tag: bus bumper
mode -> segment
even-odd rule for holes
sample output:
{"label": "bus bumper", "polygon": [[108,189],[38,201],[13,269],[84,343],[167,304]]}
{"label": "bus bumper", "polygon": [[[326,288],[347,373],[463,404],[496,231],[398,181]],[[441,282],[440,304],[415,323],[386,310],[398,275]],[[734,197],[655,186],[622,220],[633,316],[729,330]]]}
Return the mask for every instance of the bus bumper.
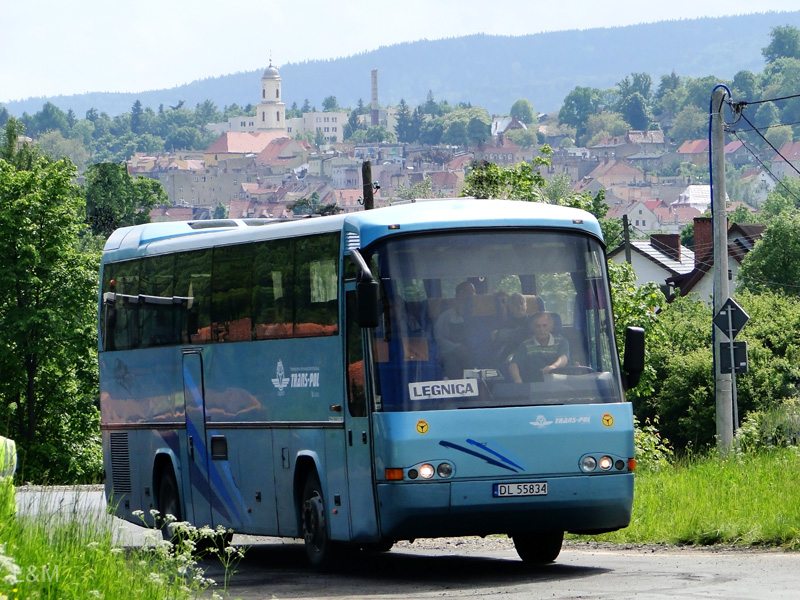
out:
{"label": "bus bumper", "polygon": [[633,474],[609,474],[611,475],[541,478],[529,481],[548,481],[548,496],[539,496],[508,498],[493,498],[493,483],[506,483],[501,481],[382,483],[377,485],[381,531],[381,536],[390,539],[408,539],[434,537],[480,535],[560,530],[587,533],[597,533],[619,529],[629,525],[633,498]]}

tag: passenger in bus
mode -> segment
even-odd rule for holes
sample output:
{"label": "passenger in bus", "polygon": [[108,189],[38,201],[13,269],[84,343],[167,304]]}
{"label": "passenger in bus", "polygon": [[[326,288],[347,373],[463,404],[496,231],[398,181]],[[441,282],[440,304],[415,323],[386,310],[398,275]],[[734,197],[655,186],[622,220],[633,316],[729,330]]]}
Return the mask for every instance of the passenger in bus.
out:
{"label": "passenger in bus", "polygon": [[472,312],[472,301],[476,293],[474,285],[465,280],[456,287],[455,296],[455,306],[444,311],[437,319],[434,328],[434,335],[442,362],[445,377],[453,379],[459,379],[463,377],[463,369],[475,366],[470,364],[471,360],[470,341],[471,337],[469,329]]}
{"label": "passenger in bus", "polygon": [[501,361],[505,362],[519,345],[530,336],[530,325],[531,315],[527,315],[527,302],[525,296],[520,293],[513,293],[506,301],[507,316],[501,328],[492,332],[492,339],[498,348],[497,355]]}
{"label": "passenger in bus", "polygon": [[531,337],[523,342],[512,355],[508,370],[512,380],[518,383],[543,380],[543,376],[551,373],[556,369],[567,366],[569,359],[569,346],[567,340],[553,333],[555,325],[555,320],[553,314],[548,312],[539,312],[534,314],[530,322],[530,329]]}

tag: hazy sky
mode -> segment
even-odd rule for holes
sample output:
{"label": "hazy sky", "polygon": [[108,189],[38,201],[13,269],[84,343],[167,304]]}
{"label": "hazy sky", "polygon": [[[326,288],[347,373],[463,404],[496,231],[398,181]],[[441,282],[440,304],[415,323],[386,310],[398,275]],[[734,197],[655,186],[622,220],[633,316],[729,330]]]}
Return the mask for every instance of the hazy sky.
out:
{"label": "hazy sky", "polygon": [[172,87],[203,78],[264,68],[271,58],[276,67],[292,62],[342,57],[401,42],[476,34],[521,35],[556,30],[619,26],[658,21],[800,9],[797,0],[714,0],[677,0],[653,2],[649,0],[568,0],[560,2],[525,0],[403,0],[394,3],[383,0],[298,0],[214,0],[139,0],[131,3],[108,0],[4,0],[0,17],[0,39],[3,43],[3,56],[0,60],[0,103],[35,96],[67,95],[88,92],[135,92]]}

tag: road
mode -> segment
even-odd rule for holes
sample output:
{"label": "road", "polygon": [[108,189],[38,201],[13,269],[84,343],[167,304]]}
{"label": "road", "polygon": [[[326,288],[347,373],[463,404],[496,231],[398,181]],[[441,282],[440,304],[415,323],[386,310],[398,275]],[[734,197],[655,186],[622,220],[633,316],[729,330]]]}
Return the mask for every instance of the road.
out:
{"label": "road", "polygon": [[[614,549],[582,543],[568,543],[555,564],[534,568],[526,566],[518,558],[510,542],[502,538],[422,540],[413,544],[401,543],[385,554],[355,554],[334,574],[315,573],[307,567],[301,543],[294,540],[235,536],[234,543],[248,545],[244,559],[239,563],[228,590],[231,598],[252,599],[386,599],[496,598],[519,600],[531,598],[621,600],[633,598],[652,600],[683,598],[740,600],[793,599],[800,597],[800,553],[776,550],[752,551],[728,549],[685,549],[661,547]],[[18,500],[23,512],[50,511],[64,506],[103,511],[102,493],[96,490],[61,490],[55,493],[32,490],[21,490]],[[144,544],[148,531],[114,519],[120,546]],[[208,562],[208,575],[221,582],[221,567]]]}

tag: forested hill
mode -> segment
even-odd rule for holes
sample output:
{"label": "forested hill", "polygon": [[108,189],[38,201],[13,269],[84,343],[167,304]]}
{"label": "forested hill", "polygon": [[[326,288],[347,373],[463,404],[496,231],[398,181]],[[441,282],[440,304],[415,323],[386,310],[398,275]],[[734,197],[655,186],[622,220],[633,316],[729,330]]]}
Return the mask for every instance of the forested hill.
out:
{"label": "forested hill", "polygon": [[[557,111],[566,95],[577,86],[608,89],[633,72],[650,74],[656,84],[661,76],[674,72],[680,76],[702,77],[712,75],[728,80],[741,70],[760,72],[765,64],[760,50],[769,44],[772,27],[789,25],[800,28],[800,11],[669,21],[621,27],[566,31],[519,36],[476,35],[433,41],[420,41],[398,44],[344,58],[278,65],[283,81],[283,101],[301,106],[306,98],[320,110],[323,98],[334,95],[342,107],[354,107],[360,99],[369,104],[371,69],[378,68],[379,100],[382,105],[396,105],[402,97],[412,107],[424,102],[430,90],[437,101],[466,102],[488,109],[492,113],[506,114],[515,100],[526,97],[538,111]],[[210,98],[219,108],[236,103],[241,106],[258,103],[261,70],[204,79],[170,89],[135,93],[99,93],[31,99],[4,104],[11,114],[36,113],[48,100],[64,110],[72,109],[79,118],[93,107],[112,116],[128,111],[138,98],[145,107],[173,106],[182,100],[191,107]]]}

